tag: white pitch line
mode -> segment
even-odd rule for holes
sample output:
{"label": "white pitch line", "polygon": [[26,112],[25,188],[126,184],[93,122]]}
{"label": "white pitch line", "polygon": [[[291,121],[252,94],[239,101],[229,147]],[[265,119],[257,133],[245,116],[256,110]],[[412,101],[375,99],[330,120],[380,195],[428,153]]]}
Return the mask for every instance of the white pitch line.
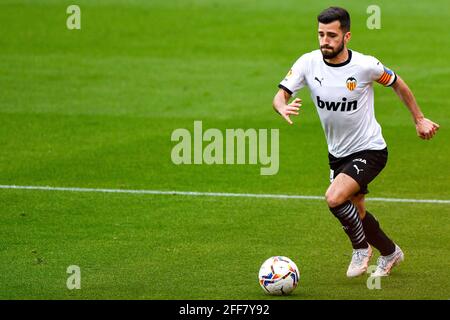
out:
{"label": "white pitch line", "polygon": [[[236,197],[259,198],[284,199],[295,199],[318,200],[324,200],[323,196],[292,195],[274,194],[261,194],[239,193],[229,193],[207,192],[175,191],[149,190],[114,189],[81,188],[71,187],[61,187],[39,186],[27,186],[5,185],[0,185],[0,189],[11,189],[32,190],[55,191],[84,192],[113,193],[138,194],[170,195],[197,196],[226,197]],[[412,199],[390,198],[367,198],[368,201],[391,202],[414,203],[450,204],[450,200],[428,199]]]}

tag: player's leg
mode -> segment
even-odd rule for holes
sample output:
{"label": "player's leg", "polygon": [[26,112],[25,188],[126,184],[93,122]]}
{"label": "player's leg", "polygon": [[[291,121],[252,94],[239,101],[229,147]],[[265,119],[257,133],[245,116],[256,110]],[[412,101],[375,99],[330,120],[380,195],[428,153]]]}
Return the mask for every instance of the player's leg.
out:
{"label": "player's leg", "polygon": [[351,199],[352,203],[354,204],[358,211],[360,219],[363,220],[365,216],[366,212],[365,203],[365,194],[361,193],[359,193],[357,194],[352,196]]}
{"label": "player's leg", "polygon": [[352,259],[347,271],[347,277],[354,277],[365,273],[367,269],[370,258],[372,254],[372,248],[368,245],[362,223],[358,213],[358,209],[351,201],[352,196],[361,189],[357,181],[345,173],[339,173],[333,180],[326,193],[325,197],[330,210],[333,214],[340,222],[344,230],[347,234],[352,244],[353,249]]}
{"label": "player's leg", "polygon": [[346,202],[361,189],[357,181],[350,176],[344,173],[339,173],[333,180],[326,192],[325,197],[327,203],[329,207],[336,207]]}
{"label": "player's leg", "polygon": [[351,199],[352,202],[358,210],[359,216],[361,220],[368,243],[378,249],[382,255],[386,256],[392,254],[395,250],[395,245],[393,241],[383,232],[378,221],[371,213],[366,210],[365,203],[365,194],[356,194]]}
{"label": "player's leg", "polygon": [[404,260],[404,255],[400,247],[393,242],[382,230],[378,221],[371,213],[366,210],[365,205],[365,194],[359,194],[353,196],[351,200],[357,209],[361,220],[366,237],[368,243],[378,249],[381,254],[377,262],[377,268],[373,276],[385,276],[389,274],[391,269],[402,261]]}
{"label": "player's leg", "polygon": [[351,242],[354,249],[368,248],[368,245],[360,218],[356,207],[350,200],[354,194],[356,194],[360,189],[358,182],[348,175],[344,173],[339,173],[334,179],[326,192],[325,197],[327,203],[330,210],[333,214],[341,223]]}

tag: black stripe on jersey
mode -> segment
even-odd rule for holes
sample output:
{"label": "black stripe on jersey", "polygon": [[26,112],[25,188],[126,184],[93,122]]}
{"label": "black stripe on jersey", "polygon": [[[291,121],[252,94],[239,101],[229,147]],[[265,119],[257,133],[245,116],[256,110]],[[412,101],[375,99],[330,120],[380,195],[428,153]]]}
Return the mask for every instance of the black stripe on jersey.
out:
{"label": "black stripe on jersey", "polygon": [[327,65],[331,67],[339,67],[347,65],[349,63],[350,63],[352,56],[352,51],[350,49],[346,49],[348,50],[348,59],[345,61],[341,63],[335,64],[329,63],[323,59],[324,63]]}
{"label": "black stripe on jersey", "polygon": [[293,93],[293,92],[284,86],[280,84],[279,83],[278,88],[279,88],[285,91],[290,95],[294,94]]}
{"label": "black stripe on jersey", "polygon": [[397,80],[397,75],[394,73],[395,78],[394,78],[393,82],[389,85],[387,86],[389,87],[393,85]]}

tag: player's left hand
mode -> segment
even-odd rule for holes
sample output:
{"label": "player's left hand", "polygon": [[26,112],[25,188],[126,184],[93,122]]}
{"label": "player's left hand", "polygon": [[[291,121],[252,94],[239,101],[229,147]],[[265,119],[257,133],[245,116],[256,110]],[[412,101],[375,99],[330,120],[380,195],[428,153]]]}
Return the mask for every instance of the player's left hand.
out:
{"label": "player's left hand", "polygon": [[416,130],[419,137],[423,139],[428,140],[432,138],[435,135],[439,128],[439,125],[428,119],[424,118],[422,118],[416,122]]}

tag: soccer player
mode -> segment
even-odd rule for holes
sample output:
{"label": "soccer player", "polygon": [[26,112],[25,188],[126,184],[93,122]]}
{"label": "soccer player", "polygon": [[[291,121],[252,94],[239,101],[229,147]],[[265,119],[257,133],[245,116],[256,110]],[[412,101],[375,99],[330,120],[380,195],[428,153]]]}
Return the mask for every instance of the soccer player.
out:
{"label": "soccer player", "polygon": [[351,38],[349,13],[345,9],[337,7],[331,7],[318,14],[318,36],[320,49],[304,54],[297,60],[281,83],[273,101],[273,108],[291,125],[290,115],[297,115],[302,101],[299,97],[288,104],[291,97],[304,86],[308,86],[322,124],[328,146],[331,184],[324,195],[329,209],[342,225],[352,244],[353,250],[352,258],[347,271],[348,278],[358,276],[366,272],[372,253],[372,246],[379,250],[380,254],[374,276],[388,276],[393,266],[403,261],[404,255],[400,247],[385,234],[376,218],[365,209],[365,196],[368,192],[368,185],[386,165],[388,154],[386,143],[374,114],[374,99],[373,82],[392,88],[410,111],[415,124],[418,136],[423,139],[431,139],[439,129],[439,125],[424,117],[411,91],[404,81],[395,73],[373,57],[348,49],[347,45]]}

